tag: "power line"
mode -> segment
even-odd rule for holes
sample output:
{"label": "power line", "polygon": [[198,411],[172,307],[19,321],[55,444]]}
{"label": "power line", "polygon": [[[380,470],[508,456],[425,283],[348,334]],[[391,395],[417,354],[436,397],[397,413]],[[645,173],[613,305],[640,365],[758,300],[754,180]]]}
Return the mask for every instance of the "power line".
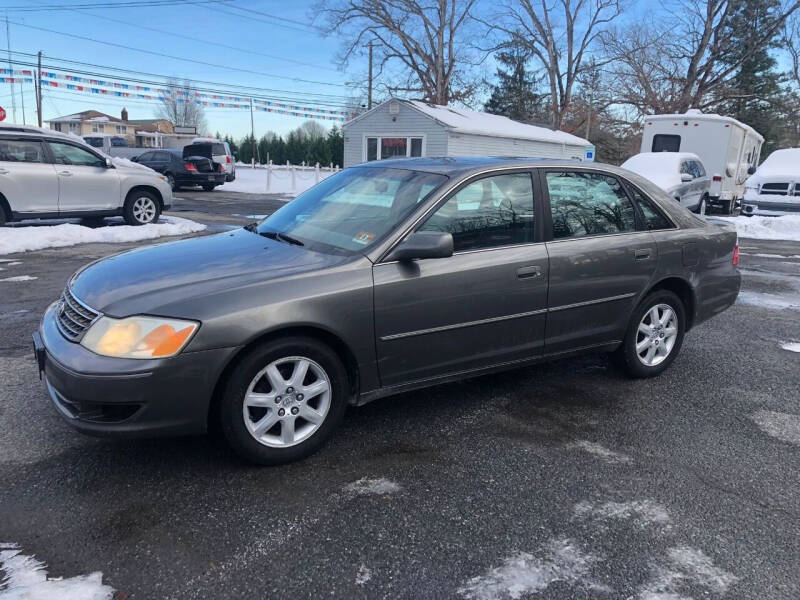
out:
{"label": "power line", "polygon": [[[255,17],[251,15],[240,14],[223,9],[241,9],[239,7],[227,4],[223,7],[218,7],[212,8],[208,6],[201,7],[211,10],[217,15],[220,11],[229,15],[246,19],[249,21],[256,21],[275,26],[304,33],[310,33],[317,34],[320,32],[301,23],[300,26],[294,26],[285,24],[278,21],[268,20],[264,18]],[[267,16],[270,19],[276,19],[280,18],[264,13],[259,13]]]}
{"label": "power line", "polygon": [[305,83],[338,87],[350,87],[346,84],[341,84],[279,75],[247,69],[239,68],[228,65],[224,65],[186,58],[134,47],[118,43],[99,40],[85,36],[50,29],[42,27],[15,22],[10,22],[18,26],[37,30],[109,46],[180,61],[228,70],[271,77]]}
{"label": "power line", "polygon": [[203,39],[135,23],[125,20],[94,14],[85,10],[74,8],[73,11],[96,18],[129,26],[141,29],[184,39],[195,42],[198,42],[252,55],[256,55],[275,60],[279,60],[298,65],[319,69],[329,69],[329,67],[265,53],[260,52],[250,49],[233,46],[207,39]]}
{"label": "power line", "polygon": [[226,3],[234,0],[132,0],[125,2],[112,2],[85,4],[51,4],[34,7],[27,5],[0,7],[1,10],[12,12],[31,12],[52,11],[80,9],[105,9],[128,8],[158,6],[173,6],[191,4],[213,4],[222,2]]}

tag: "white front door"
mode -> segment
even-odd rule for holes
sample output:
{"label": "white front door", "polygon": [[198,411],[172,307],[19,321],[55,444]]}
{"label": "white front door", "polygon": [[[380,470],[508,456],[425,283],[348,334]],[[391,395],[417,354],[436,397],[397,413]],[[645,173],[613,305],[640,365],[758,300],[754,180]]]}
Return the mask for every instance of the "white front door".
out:
{"label": "white front door", "polygon": [[88,211],[112,210],[121,206],[119,177],[115,168],[106,168],[105,159],[76,144],[49,141],[49,145],[54,155],[56,171],[59,183],[59,212],[63,214]]}

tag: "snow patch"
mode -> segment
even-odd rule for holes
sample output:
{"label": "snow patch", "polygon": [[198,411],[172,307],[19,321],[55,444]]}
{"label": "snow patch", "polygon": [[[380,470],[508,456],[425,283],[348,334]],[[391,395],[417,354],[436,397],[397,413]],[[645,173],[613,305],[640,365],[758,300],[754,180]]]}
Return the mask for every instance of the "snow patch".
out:
{"label": "snow patch", "polygon": [[800,215],[785,215],[777,217],[757,216],[747,217],[743,216],[731,217],[717,217],[733,224],[740,238],[745,238],[769,240],[781,240],[800,241]]}
{"label": "snow patch", "polygon": [[781,344],[781,348],[788,351],[793,352],[800,353],[800,342],[789,342]]}
{"label": "snow patch", "polygon": [[789,298],[775,294],[763,293],[748,291],[740,291],[736,302],[758,306],[764,308],[776,310],[795,309],[800,309],[800,298]]}
{"label": "snow patch", "polygon": [[489,600],[503,598],[518,599],[541,591],[557,581],[592,589],[610,591],[606,587],[593,581],[590,577],[590,569],[599,559],[580,550],[571,539],[553,539],[546,545],[543,559],[525,552],[521,552],[504,560],[501,566],[495,567],[485,574],[471,579],[462,587],[458,589],[458,594],[470,600]]}
{"label": "snow patch", "polygon": [[371,580],[372,576],[371,570],[363,564],[361,564],[356,575],[355,583],[358,585],[364,585]]}
{"label": "snow patch", "polygon": [[[292,197],[304,192],[316,184],[316,176],[314,168],[308,168],[296,167],[293,187],[291,170],[285,166],[273,166],[270,177],[269,189],[267,189],[267,168],[261,168],[252,169],[249,165],[245,167],[238,167],[234,181],[224,183],[218,189],[228,192],[234,192],[256,194],[281,194],[285,196]],[[334,173],[330,171],[320,171],[319,176],[320,181]]]}
{"label": "snow patch", "polygon": [[0,279],[0,282],[21,282],[30,281],[38,279],[37,277],[33,276],[25,275],[20,276],[16,276],[4,278]]}
{"label": "snow patch", "polygon": [[764,410],[760,410],[751,415],[751,419],[766,433],[771,436],[792,444],[800,445],[800,415]]}
{"label": "snow patch", "polygon": [[593,455],[609,463],[627,463],[631,461],[631,458],[626,455],[611,450],[606,448],[600,444],[584,440],[580,440],[568,445],[574,448],[576,448]]}
{"label": "snow patch", "polygon": [[698,549],[683,545],[669,549],[668,554],[670,564],[666,566],[658,565],[654,567],[652,580],[640,590],[638,597],[642,600],[689,600],[682,593],[683,589],[691,585],[704,587],[713,594],[721,595],[725,594],[730,586],[739,579],[735,576],[715,566],[710,558]]}
{"label": "snow patch", "polygon": [[344,491],[350,494],[357,495],[383,495],[395,493],[402,489],[400,485],[385,478],[377,478],[373,479],[367,478],[363,478],[344,486]]}
{"label": "snow patch", "polygon": [[98,572],[69,578],[49,578],[45,564],[32,556],[23,554],[16,544],[0,543],[0,570],[6,575],[0,582],[0,600],[111,600],[114,590],[109,586],[102,583],[102,573]]}
{"label": "snow patch", "polygon": [[8,254],[68,246],[85,243],[119,243],[134,242],[162,237],[175,236],[198,232],[206,229],[205,225],[183,218],[168,216],[162,216],[158,223],[139,226],[115,225],[93,228],[70,223],[48,226],[26,226],[7,228],[3,230],[3,235],[0,239],[0,254]]}
{"label": "snow patch", "polygon": [[113,164],[118,167],[133,168],[133,169],[149,171],[155,176],[156,172],[151,168],[141,164],[135,162],[127,158],[118,156],[113,156],[115,157],[111,157]]}
{"label": "snow patch", "polygon": [[620,502],[609,502],[600,504],[584,501],[577,504],[574,508],[574,514],[579,518],[590,518],[599,522],[615,520],[631,520],[641,527],[652,526],[667,528],[671,527],[671,519],[666,509],[660,504],[647,500],[640,501]]}

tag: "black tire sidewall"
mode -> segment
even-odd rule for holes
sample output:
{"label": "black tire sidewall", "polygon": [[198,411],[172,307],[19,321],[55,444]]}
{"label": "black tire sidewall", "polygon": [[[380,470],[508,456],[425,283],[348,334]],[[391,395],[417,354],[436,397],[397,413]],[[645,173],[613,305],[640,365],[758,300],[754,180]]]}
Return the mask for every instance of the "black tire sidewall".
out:
{"label": "black tire sidewall", "polygon": [[[658,375],[668,368],[680,352],[685,334],[686,316],[685,308],[679,297],[674,293],[668,290],[657,290],[647,295],[632,313],[623,343],[617,353],[621,365],[630,376],[638,378],[652,377]],[[678,319],[678,334],[676,342],[667,358],[657,366],[647,366],[640,361],[636,351],[636,341],[639,324],[643,317],[656,304],[668,304],[675,312]]]}
{"label": "black tire sidewall", "polygon": [[178,188],[176,181],[174,177],[171,173],[167,173],[167,175],[166,175],[168,183],[173,191],[176,191]]}
{"label": "black tire sidewall", "polygon": [[212,185],[203,185],[201,186],[204,191],[209,192],[213,191],[216,186]]}
{"label": "black tire sidewall", "polygon": [[[303,459],[318,450],[331,435],[340,422],[348,405],[349,385],[346,369],[335,352],[327,346],[311,338],[299,337],[290,337],[266,343],[255,348],[240,358],[227,380],[220,403],[219,417],[222,431],[228,442],[239,455],[252,462],[264,465],[276,465]],[[243,417],[244,396],[250,383],[259,371],[272,361],[289,356],[301,356],[314,360],[324,369],[330,379],[332,391],[331,405],[323,424],[311,436],[299,444],[286,448],[275,448],[266,446],[255,440],[246,428]]]}
{"label": "black tire sidewall", "polygon": [[[161,203],[155,194],[145,191],[137,191],[130,193],[126,199],[123,210],[123,217],[127,225],[138,226],[148,224],[153,224],[158,222],[161,214]],[[153,220],[148,223],[139,222],[133,215],[133,204],[136,199],[144,196],[149,197],[155,203],[156,211]]]}

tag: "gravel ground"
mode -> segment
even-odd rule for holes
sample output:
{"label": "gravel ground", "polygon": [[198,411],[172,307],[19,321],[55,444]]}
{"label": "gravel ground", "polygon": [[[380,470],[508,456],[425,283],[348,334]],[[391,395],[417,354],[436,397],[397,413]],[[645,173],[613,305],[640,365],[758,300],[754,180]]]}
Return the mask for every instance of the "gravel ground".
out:
{"label": "gravel ground", "polygon": [[[601,355],[566,360],[385,399],[350,411],[336,437],[319,453],[304,462],[276,468],[257,468],[240,462],[221,442],[207,437],[134,441],[95,440],[74,432],[55,412],[37,375],[29,338],[46,306],[59,295],[69,274],[86,262],[126,246],[88,245],[4,257],[0,278],[27,275],[36,279],[0,283],[0,516],[0,542],[15,542],[48,565],[50,575],[70,577],[99,570],[120,599],[335,597],[358,598],[800,598],[800,393],[800,354],[780,347],[800,339],[800,243],[742,241],[743,298],[731,309],[689,333],[679,358],[662,377],[641,382],[623,378]],[[219,192],[180,192],[175,214],[204,221],[215,232],[274,210],[281,202]]]}

